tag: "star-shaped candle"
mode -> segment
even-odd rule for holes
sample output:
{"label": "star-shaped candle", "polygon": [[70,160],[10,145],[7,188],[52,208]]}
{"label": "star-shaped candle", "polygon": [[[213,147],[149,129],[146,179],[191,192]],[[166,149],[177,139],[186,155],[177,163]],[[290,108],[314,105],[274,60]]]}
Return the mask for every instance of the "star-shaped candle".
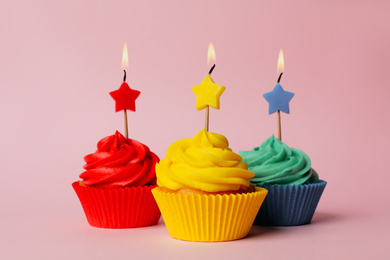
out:
{"label": "star-shaped candle", "polygon": [[277,111],[278,117],[278,139],[281,140],[281,118],[280,111],[289,114],[289,103],[295,94],[284,90],[280,84],[281,76],[283,75],[284,65],[284,61],[283,52],[284,51],[280,50],[278,62],[278,71],[279,77],[277,83],[272,91],[264,94],[264,98],[268,101],[269,105],[269,115]]}
{"label": "star-shaped candle", "polygon": [[124,111],[125,133],[125,137],[128,138],[128,130],[127,113],[127,109],[136,112],[135,101],[141,93],[140,91],[131,89],[126,82],[126,70],[128,67],[128,57],[127,46],[125,42],[123,50],[122,67],[124,71],[124,75],[123,82],[118,90],[113,91],[109,93],[115,101],[116,105],[115,107],[115,111],[118,112],[122,110]]}
{"label": "star-shaped candle", "polygon": [[[192,87],[192,90],[196,96],[196,103],[195,107],[199,110],[206,109],[205,122],[205,128],[207,132],[209,129],[209,108],[210,106],[216,109],[220,109],[220,98],[222,94],[226,88],[221,85],[215,84],[214,80],[210,76],[215,67],[215,63],[211,68],[207,76],[203,80],[201,84]],[[208,63],[214,63],[216,59],[215,56],[215,51],[211,42],[208,51]]]}

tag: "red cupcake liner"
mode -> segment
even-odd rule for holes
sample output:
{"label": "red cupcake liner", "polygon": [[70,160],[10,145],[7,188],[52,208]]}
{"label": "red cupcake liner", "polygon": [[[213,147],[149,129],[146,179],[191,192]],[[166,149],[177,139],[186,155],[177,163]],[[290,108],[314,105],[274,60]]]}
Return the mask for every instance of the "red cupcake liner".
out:
{"label": "red cupcake liner", "polygon": [[161,215],[160,211],[154,198],[150,191],[158,185],[105,189],[81,186],[77,180],[72,185],[80,201],[89,224],[94,227],[107,228],[132,228],[150,226],[157,223]]}

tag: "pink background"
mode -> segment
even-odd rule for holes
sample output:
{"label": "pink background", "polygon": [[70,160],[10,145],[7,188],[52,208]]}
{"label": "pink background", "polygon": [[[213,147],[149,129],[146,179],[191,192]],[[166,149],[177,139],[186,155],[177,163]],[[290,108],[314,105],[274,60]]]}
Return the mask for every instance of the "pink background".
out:
{"label": "pink background", "polygon": [[[0,4],[0,106],[1,126],[0,243],[2,259],[96,259],[177,258],[198,259],[202,258],[239,259],[263,258],[316,259],[383,259],[390,256],[384,248],[388,243],[390,208],[388,188],[390,179],[388,169],[390,89],[388,73],[390,69],[389,1],[183,1],[20,1],[2,0]],[[192,136],[204,126],[204,112],[195,110],[195,97],[190,88],[200,83],[209,69],[206,65],[207,46],[211,40],[216,48],[217,65],[212,78],[228,88],[221,98],[221,110],[211,110],[210,130],[226,135],[234,151],[249,149],[260,144],[276,130],[276,114],[268,116],[268,105],[261,94],[273,90],[277,77],[276,68],[279,49],[283,48],[285,56],[285,73],[282,80],[283,89],[296,93],[290,104],[291,115],[282,114],[283,141],[290,146],[303,150],[311,157],[313,167],[328,184],[311,224],[299,227],[277,228],[253,227],[247,239],[225,243],[187,243],[170,238],[162,221],[155,227],[126,230],[103,230],[89,226],[71,184],[83,170],[83,156],[94,151],[98,140],[119,130],[123,132],[123,113],[114,113],[114,102],[108,93],[118,88],[122,80],[121,60],[123,43],[127,41],[129,54],[128,82],[132,87],[141,91],[136,113],[129,113],[130,136],[146,144],[162,159],[169,144],[178,139]]]}

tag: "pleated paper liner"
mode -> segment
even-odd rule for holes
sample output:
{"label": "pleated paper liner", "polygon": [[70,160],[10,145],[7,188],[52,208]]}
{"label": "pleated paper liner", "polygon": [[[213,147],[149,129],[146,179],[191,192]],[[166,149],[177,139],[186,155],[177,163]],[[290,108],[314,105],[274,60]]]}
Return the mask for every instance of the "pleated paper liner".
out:
{"label": "pleated paper liner", "polygon": [[88,221],[91,226],[103,228],[133,228],[153,225],[157,223],[161,215],[155,200],[150,190],[158,186],[146,186],[105,189],[81,186],[78,181],[72,184],[73,187],[80,201]]}
{"label": "pleated paper liner", "polygon": [[258,211],[267,193],[266,189],[256,187],[256,192],[240,194],[222,195],[207,195],[179,194],[166,192],[162,191],[160,187],[156,187],[152,192],[160,209],[169,234],[174,238],[182,240],[210,242],[235,240],[245,237],[248,233],[252,225]]}
{"label": "pleated paper liner", "polygon": [[316,184],[292,185],[262,185],[262,187],[268,190],[268,194],[254,222],[255,225],[276,226],[290,226],[301,225],[310,223],[325,187],[327,182],[320,179]]}

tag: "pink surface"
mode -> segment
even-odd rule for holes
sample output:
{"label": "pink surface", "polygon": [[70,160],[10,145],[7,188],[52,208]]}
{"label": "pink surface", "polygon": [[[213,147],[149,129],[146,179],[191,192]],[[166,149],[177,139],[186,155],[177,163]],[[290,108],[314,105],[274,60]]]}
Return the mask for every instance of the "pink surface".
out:
{"label": "pink surface", "polygon": [[[390,86],[387,75],[390,68],[389,1],[201,1],[17,1],[3,0],[0,4],[0,97],[1,137],[0,243],[2,259],[34,259],[105,258],[128,259],[134,257],[173,259],[185,256],[189,259],[208,257],[242,259],[259,258],[303,259],[313,257],[317,259],[390,258],[390,253],[384,249],[388,242],[390,208],[388,189],[390,178],[386,165],[389,143]],[[271,91],[277,79],[276,68],[279,50],[283,48],[285,56],[285,73],[281,82],[285,90],[296,93],[290,104],[291,115],[282,115],[283,139],[289,146],[301,149],[311,157],[314,168],[328,183],[312,224],[300,227],[280,228],[253,227],[249,237],[239,241],[215,244],[182,242],[170,238],[163,224],[148,228],[125,230],[105,230],[89,227],[71,184],[83,170],[83,156],[94,151],[98,140],[119,130],[123,133],[123,113],[114,113],[115,105],[108,93],[118,88],[122,82],[121,58],[123,44],[126,40],[129,52],[129,67],[127,81],[131,87],[142,92],[137,101],[137,113],[129,112],[129,136],[144,143],[162,158],[168,145],[177,139],[192,136],[204,126],[204,113],[195,110],[195,97],[190,88],[200,83],[207,72],[206,59],[208,43],[213,41],[217,58],[217,66],[213,73],[214,82],[228,87],[221,98],[221,110],[210,109],[210,130],[224,134],[235,152],[257,146],[276,131],[276,115],[268,115],[268,105],[261,94]]]}

